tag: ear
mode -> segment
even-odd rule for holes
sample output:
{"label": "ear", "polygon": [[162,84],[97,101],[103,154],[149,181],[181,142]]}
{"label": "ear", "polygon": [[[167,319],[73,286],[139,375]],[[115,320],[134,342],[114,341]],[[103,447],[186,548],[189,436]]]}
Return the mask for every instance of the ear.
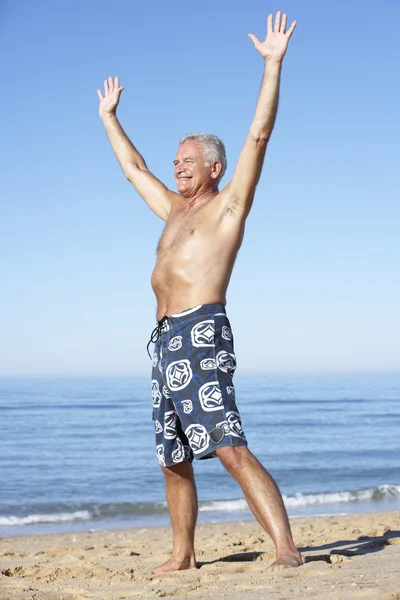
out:
{"label": "ear", "polygon": [[222,169],[222,164],[220,161],[216,161],[212,164],[211,177],[215,179],[218,178],[219,175]]}

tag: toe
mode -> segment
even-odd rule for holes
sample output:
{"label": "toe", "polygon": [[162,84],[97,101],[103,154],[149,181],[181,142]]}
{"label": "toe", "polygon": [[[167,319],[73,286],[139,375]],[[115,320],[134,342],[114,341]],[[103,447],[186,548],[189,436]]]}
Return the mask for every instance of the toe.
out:
{"label": "toe", "polygon": [[282,555],[268,567],[267,572],[279,572],[286,569],[291,568],[295,568],[301,566],[303,563],[301,555],[296,556],[292,555]]}

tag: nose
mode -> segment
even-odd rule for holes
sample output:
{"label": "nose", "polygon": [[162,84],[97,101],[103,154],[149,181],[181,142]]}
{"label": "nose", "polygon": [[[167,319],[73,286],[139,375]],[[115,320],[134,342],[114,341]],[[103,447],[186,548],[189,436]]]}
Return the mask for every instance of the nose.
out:
{"label": "nose", "polygon": [[178,178],[183,172],[184,174],[185,169],[184,165],[177,165],[175,169],[175,173]]}

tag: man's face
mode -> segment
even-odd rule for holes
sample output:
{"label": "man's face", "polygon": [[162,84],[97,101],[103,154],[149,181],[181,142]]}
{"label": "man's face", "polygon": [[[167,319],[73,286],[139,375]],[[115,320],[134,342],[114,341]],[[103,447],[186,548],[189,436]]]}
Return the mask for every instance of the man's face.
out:
{"label": "man's face", "polygon": [[193,197],[200,191],[202,191],[211,186],[215,186],[215,177],[212,177],[212,166],[205,166],[205,160],[199,144],[193,140],[189,140],[182,144],[178,149],[174,162],[175,167],[174,174],[176,180],[178,192],[183,196],[187,198]]}

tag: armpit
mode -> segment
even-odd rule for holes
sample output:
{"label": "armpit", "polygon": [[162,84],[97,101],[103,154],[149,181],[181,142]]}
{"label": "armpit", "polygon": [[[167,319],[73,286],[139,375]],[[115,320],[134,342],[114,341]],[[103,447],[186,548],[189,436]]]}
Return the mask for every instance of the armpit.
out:
{"label": "armpit", "polygon": [[225,215],[231,217],[237,217],[238,215],[240,202],[239,198],[235,195],[231,195],[227,206],[225,210]]}

